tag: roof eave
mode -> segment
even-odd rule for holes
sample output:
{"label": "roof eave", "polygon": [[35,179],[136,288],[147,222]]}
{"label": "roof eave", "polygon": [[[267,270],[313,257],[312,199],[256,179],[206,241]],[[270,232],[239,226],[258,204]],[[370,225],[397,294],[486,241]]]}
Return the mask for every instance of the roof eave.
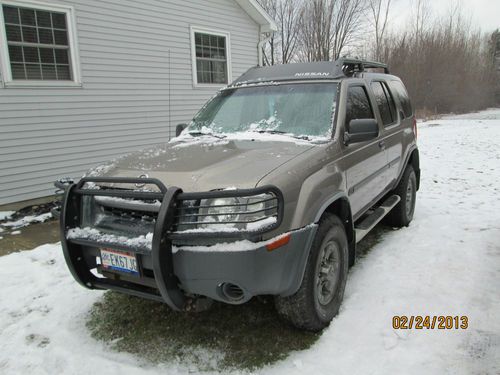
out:
{"label": "roof eave", "polygon": [[256,22],[260,25],[260,29],[261,33],[267,33],[277,31],[277,26],[275,22],[256,0],[235,0],[246,13]]}

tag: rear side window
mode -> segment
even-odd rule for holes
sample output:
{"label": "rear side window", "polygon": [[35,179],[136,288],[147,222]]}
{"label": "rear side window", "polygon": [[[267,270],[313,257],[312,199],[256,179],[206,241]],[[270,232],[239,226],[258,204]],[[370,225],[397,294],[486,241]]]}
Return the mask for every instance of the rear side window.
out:
{"label": "rear side window", "polygon": [[346,117],[345,124],[348,125],[351,120],[355,119],[359,119],[374,118],[373,112],[369,101],[367,93],[365,88],[361,86],[352,86],[348,88],[347,102],[346,105]]}
{"label": "rear side window", "polygon": [[394,98],[386,82],[381,82],[383,88],[386,96],[388,100],[392,118],[394,123],[397,119],[397,112],[395,103]]}
{"label": "rear side window", "polygon": [[411,104],[408,93],[402,83],[398,81],[391,81],[390,83],[390,87],[393,92],[399,98],[405,118],[411,117],[413,113]]}
{"label": "rear side window", "polygon": [[392,97],[385,86],[385,83],[381,82],[372,82],[371,86],[377,102],[377,104],[384,126],[390,125],[396,121],[396,116],[395,105]]}

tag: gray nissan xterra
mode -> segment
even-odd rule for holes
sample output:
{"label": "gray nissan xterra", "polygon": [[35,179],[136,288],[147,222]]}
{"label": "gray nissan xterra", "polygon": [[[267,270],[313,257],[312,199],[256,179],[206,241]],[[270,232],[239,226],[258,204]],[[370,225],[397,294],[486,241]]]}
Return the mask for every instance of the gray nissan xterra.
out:
{"label": "gray nissan xterra", "polygon": [[408,95],[400,79],[390,74],[384,64],[348,59],[333,62],[307,63],[252,68],[210,100],[187,126],[179,124],[177,138],[153,149],[129,154],[91,171],[76,183],[65,179],[55,183],[64,193],[60,216],[64,256],[72,275],[84,288],[107,289],[164,302],[177,311],[204,310],[213,300],[240,305],[257,295],[273,295],[278,312],[296,327],[315,331],[324,328],[338,312],[343,296],[349,266],[354,263],[356,245],[383,217],[394,227],[408,226],[413,216],[420,175],[415,118]]}

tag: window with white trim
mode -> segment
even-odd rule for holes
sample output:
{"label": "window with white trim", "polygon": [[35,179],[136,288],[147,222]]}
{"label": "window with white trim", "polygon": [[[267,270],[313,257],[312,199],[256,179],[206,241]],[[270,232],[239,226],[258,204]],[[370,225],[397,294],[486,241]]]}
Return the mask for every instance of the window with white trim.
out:
{"label": "window with white trim", "polygon": [[55,8],[48,9],[34,8],[12,2],[1,2],[3,18],[0,23],[3,28],[4,40],[6,44],[1,51],[4,55],[2,60],[9,70],[10,75],[6,81],[77,81],[71,45],[71,32],[69,14],[69,10],[64,8]]}
{"label": "window with white trim", "polygon": [[196,68],[195,81],[196,84],[227,84],[229,75],[228,43],[228,39],[227,35],[219,34],[214,34],[203,32],[193,31],[194,43],[195,67]]}

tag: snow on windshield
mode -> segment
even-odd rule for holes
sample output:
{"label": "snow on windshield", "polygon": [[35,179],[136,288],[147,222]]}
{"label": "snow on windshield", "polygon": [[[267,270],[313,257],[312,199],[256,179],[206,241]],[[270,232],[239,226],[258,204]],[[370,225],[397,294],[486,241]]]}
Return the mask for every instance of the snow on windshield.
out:
{"label": "snow on windshield", "polygon": [[227,89],[221,92],[202,108],[188,128],[186,132],[192,135],[199,134],[232,134],[246,132],[267,132],[301,137],[305,139],[322,137],[330,139],[332,130],[332,119],[334,112],[337,89],[337,83],[301,83]]}

